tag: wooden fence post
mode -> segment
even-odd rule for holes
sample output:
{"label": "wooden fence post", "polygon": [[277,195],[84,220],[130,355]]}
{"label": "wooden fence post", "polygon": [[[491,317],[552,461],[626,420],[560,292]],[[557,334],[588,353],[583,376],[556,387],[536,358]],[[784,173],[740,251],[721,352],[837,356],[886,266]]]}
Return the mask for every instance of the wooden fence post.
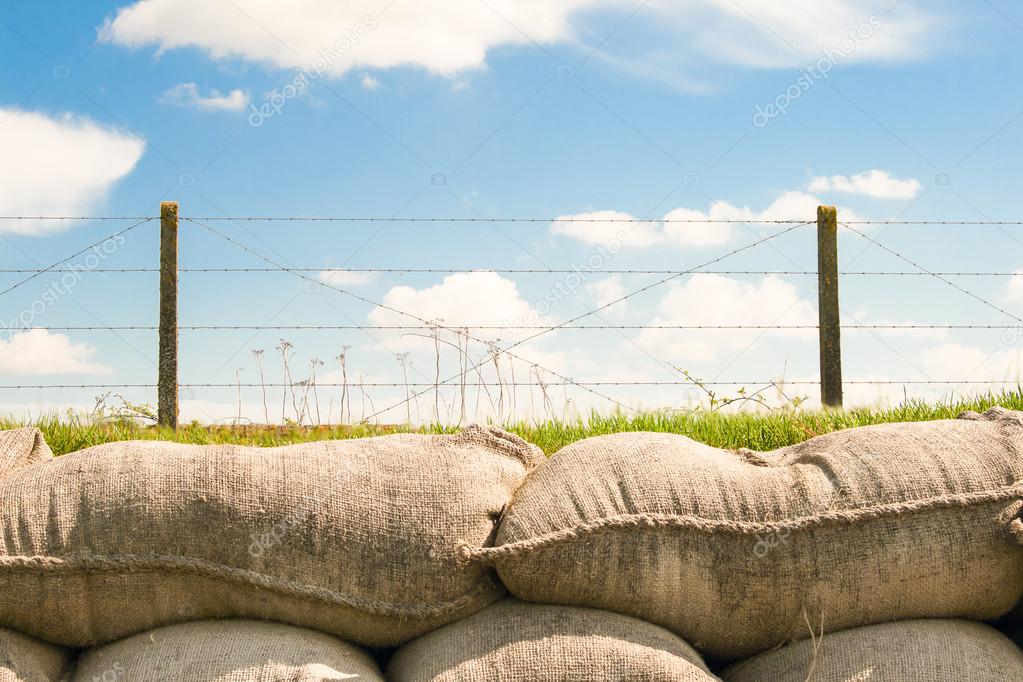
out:
{"label": "wooden fence post", "polygon": [[161,202],[159,323],[158,390],[158,422],[160,426],[176,429],[178,424],[178,326],[177,317],[178,287],[178,202]]}
{"label": "wooden fence post", "polygon": [[820,354],[821,402],[826,407],[842,408],[843,400],[841,354],[838,263],[837,242],[837,208],[830,206],[819,206],[817,219],[818,237],[819,348]]}

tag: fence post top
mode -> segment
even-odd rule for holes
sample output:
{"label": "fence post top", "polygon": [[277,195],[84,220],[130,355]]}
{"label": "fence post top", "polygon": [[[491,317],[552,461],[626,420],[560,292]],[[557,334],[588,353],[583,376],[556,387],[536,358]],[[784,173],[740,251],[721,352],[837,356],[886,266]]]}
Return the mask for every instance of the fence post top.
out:
{"label": "fence post top", "polygon": [[177,214],[179,205],[177,201],[161,201],[161,214],[173,213]]}
{"label": "fence post top", "polygon": [[818,219],[823,219],[831,217],[837,216],[837,207],[833,206],[823,205],[819,205],[817,211]]}

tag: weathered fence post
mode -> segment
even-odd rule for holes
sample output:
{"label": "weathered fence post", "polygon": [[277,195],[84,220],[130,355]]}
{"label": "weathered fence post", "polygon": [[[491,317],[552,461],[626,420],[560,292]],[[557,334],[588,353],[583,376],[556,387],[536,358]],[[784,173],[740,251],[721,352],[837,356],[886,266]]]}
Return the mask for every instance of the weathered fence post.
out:
{"label": "weathered fence post", "polygon": [[159,319],[158,414],[159,425],[176,429],[178,422],[178,325],[177,321],[178,279],[178,202],[162,202],[161,206]]}
{"label": "weathered fence post", "polygon": [[830,206],[819,206],[817,219],[818,235],[818,273],[821,400],[824,406],[841,408],[843,401],[841,354],[837,236],[837,208]]}

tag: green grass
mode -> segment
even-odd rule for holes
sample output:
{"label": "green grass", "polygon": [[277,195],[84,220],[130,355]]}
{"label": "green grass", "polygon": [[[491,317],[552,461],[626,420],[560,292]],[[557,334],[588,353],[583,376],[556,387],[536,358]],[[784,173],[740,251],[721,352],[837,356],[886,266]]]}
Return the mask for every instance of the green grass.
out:
{"label": "green grass", "polygon": [[[569,422],[554,420],[538,424],[520,422],[503,427],[538,445],[549,454],[575,441],[592,436],[629,431],[650,431],[682,434],[711,445],[726,448],[744,447],[764,451],[796,443],[831,431],[880,423],[953,418],[965,410],[982,411],[994,405],[1023,411],[1023,388],[961,401],[932,404],[915,401],[887,409],[859,409],[844,411],[783,410],[757,413],[657,412],[638,414],[593,415],[586,421]],[[52,416],[25,423],[0,418],[0,428],[39,426],[56,455],[107,442],[137,439],[158,439],[197,444],[229,443],[262,446],[276,446],[316,440],[356,438],[400,432],[431,433],[454,432],[455,428],[435,425],[418,428],[367,425],[328,427],[204,426],[196,424],[187,425],[174,432],[123,420],[92,423],[83,419]]]}

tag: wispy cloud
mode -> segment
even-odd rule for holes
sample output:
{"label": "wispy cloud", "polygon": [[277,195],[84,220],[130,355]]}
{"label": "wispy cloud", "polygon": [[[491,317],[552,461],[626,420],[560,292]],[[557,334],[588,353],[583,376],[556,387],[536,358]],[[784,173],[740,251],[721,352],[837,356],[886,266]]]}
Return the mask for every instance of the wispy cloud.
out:
{"label": "wispy cloud", "polygon": [[241,89],[234,89],[224,95],[214,88],[205,95],[201,94],[196,83],[187,82],[178,84],[164,92],[160,97],[161,102],[178,106],[191,107],[209,111],[242,111],[249,105],[249,95]]}

